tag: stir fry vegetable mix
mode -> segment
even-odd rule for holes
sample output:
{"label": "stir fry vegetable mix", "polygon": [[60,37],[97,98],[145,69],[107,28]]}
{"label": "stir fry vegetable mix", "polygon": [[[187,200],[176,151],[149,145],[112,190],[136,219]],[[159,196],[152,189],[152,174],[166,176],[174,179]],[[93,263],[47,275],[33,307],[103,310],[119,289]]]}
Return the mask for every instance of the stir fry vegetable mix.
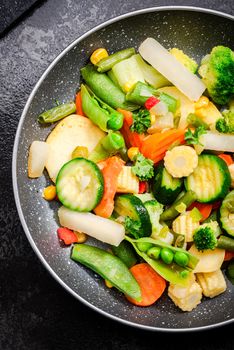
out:
{"label": "stir fry vegetable mix", "polygon": [[[103,48],[99,48],[92,53],[89,64],[81,69],[82,83],[73,101],[56,106],[40,114],[37,121],[44,124],[60,121],[45,141],[34,141],[30,148],[28,164],[28,175],[32,178],[41,176],[45,167],[53,183],[42,191],[46,200],[59,200],[62,205],[58,212],[61,227],[57,231],[59,240],[66,246],[73,244],[70,258],[93,270],[101,276],[109,288],[114,287],[121,291],[132,304],[146,306],[156,303],[168,285],[168,295],[175,304],[184,311],[192,311],[201,301],[203,295],[212,298],[226,290],[225,269],[227,277],[233,282],[234,233],[234,133],[234,53],[229,47],[217,46],[201,60],[200,65],[178,48],[173,48],[169,51],[153,38],[148,38],[139,47],[139,53],[132,47],[110,54]],[[84,243],[89,235],[110,245],[108,251]]]}

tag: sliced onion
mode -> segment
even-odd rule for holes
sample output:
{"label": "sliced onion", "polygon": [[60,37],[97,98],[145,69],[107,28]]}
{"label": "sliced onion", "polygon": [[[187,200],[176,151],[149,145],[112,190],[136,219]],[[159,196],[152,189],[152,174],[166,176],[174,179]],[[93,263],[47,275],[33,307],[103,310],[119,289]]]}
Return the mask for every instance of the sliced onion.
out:
{"label": "sliced onion", "polygon": [[191,100],[193,101],[197,101],[205,90],[207,88],[202,81],[196,75],[192,73],[172,55],[160,44],[156,40],[152,38],[148,38],[139,46],[139,52],[144,59],[149,63],[165,77]]}
{"label": "sliced onion", "polygon": [[61,225],[75,231],[80,231],[103,242],[116,246],[118,246],[124,238],[125,234],[125,230],[123,225],[112,220],[108,219],[95,215],[91,213],[83,213],[71,210],[63,206],[58,210],[59,221]]}
{"label": "sliced onion", "polygon": [[48,156],[49,152],[49,146],[46,142],[40,141],[33,141],[31,145],[29,150],[28,165],[28,176],[31,178],[36,178],[41,176],[43,172]]}
{"label": "sliced onion", "polygon": [[163,101],[159,101],[161,102],[155,104],[150,110],[150,113],[154,114],[158,116],[163,116],[167,114],[168,112],[168,107]]}
{"label": "sliced onion", "polygon": [[148,130],[147,129],[148,133],[152,134],[159,131],[164,130],[162,129],[173,128],[174,126],[174,117],[172,113],[170,112],[169,112],[164,116],[157,117],[155,122]]}

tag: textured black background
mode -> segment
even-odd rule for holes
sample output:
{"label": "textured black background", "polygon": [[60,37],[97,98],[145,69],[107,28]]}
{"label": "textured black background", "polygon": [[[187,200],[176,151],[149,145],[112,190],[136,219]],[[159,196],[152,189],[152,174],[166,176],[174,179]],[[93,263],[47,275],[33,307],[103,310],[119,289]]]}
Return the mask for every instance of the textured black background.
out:
{"label": "textured black background", "polygon": [[[11,161],[14,138],[18,122],[25,103],[31,90],[42,73],[55,56],[73,40],[94,26],[108,19],[135,9],[163,5],[187,5],[207,7],[234,14],[234,1],[175,1],[103,0],[94,2],[90,0],[49,0],[40,2],[14,23],[5,32],[0,44],[0,153],[1,157],[0,178],[0,350],[9,350],[88,349],[146,349],[163,347],[164,350],[177,348],[186,349],[234,349],[233,326],[231,325],[204,332],[185,334],[172,334],[152,333],[127,327],[101,316],[83,305],[62,289],[49,274],[32,251],[21,226],[14,202],[11,180]],[[6,19],[10,16],[6,0],[1,0],[0,27],[6,26]],[[15,7],[10,7],[11,12]]]}

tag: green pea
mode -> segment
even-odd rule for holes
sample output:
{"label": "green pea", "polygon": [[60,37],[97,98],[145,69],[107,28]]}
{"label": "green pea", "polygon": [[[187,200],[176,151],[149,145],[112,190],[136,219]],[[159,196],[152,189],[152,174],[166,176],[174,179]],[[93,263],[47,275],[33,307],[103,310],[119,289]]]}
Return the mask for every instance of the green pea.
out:
{"label": "green pea", "polygon": [[178,263],[178,265],[183,267],[187,266],[188,262],[189,262],[189,258],[187,254],[186,253],[177,251],[174,256],[174,260],[177,265]]}
{"label": "green pea", "polygon": [[145,242],[138,242],[137,244],[137,248],[142,252],[147,252],[153,245],[153,244]]}
{"label": "green pea", "polygon": [[121,113],[115,112],[117,113],[111,113],[110,118],[107,123],[108,128],[113,130],[117,130],[121,129],[121,128],[123,125],[123,115]]}
{"label": "green pea", "polygon": [[162,248],[160,254],[161,258],[165,264],[171,264],[173,260],[174,256],[174,255],[171,249],[166,248]]}
{"label": "green pea", "polygon": [[161,251],[160,247],[154,246],[156,247],[152,247],[147,251],[147,255],[151,258],[156,260],[159,259],[160,255],[160,251]]}
{"label": "green pea", "polygon": [[184,270],[180,272],[180,275],[181,277],[186,279],[188,277],[189,273],[189,271],[188,270]]}

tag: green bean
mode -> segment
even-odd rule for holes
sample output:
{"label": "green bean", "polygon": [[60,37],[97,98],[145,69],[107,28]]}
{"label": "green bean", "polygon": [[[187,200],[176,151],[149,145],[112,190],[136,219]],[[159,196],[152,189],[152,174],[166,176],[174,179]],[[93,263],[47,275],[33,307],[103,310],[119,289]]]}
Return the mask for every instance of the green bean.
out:
{"label": "green bean", "polygon": [[196,202],[196,196],[195,192],[191,191],[187,191],[182,197],[177,200],[167,209],[161,214],[160,219],[160,220],[165,221],[174,219],[180,214],[176,209],[176,207],[183,203],[186,207],[187,209],[195,200]]}
{"label": "green bean", "polygon": [[133,89],[128,92],[126,96],[126,100],[139,105],[143,106],[149,97],[157,95],[158,96],[159,94],[156,89],[155,89],[144,83],[139,81],[140,82],[137,82]]}
{"label": "green bean", "polygon": [[103,73],[109,70],[116,64],[121,61],[130,57],[134,54],[135,54],[135,49],[133,48],[128,48],[114,53],[103,59],[97,63],[97,71],[101,73]]}
{"label": "green bean", "polygon": [[154,96],[158,97],[158,99],[165,103],[168,107],[169,111],[174,113],[176,111],[177,107],[177,100],[173,97],[165,93],[161,92],[160,92],[152,87],[142,82],[137,82],[133,89],[128,92],[126,96],[126,100],[139,105],[143,106],[149,97]]}
{"label": "green bean", "polygon": [[171,96],[165,93],[160,93],[159,97],[160,101],[164,102],[168,107],[168,110],[173,113],[175,112],[178,106],[178,100]]}
{"label": "green bean", "polygon": [[86,266],[91,269],[105,279],[109,281],[112,285],[125,294],[139,301],[141,300],[141,291],[139,286],[133,276],[130,272],[127,267],[118,257],[111,254],[102,249],[84,244],[74,244],[71,254],[71,258],[76,261]]}
{"label": "green bean", "polygon": [[227,236],[222,235],[218,238],[217,243],[217,247],[221,249],[223,249],[234,252],[234,238],[227,237]]}
{"label": "green bean", "polygon": [[40,114],[38,117],[38,122],[43,123],[41,124],[48,123],[52,123],[56,122],[73,113],[76,111],[76,106],[74,102],[68,102],[70,103],[65,103],[57,106]]}
{"label": "green bean", "polygon": [[97,72],[94,66],[90,64],[81,69],[81,73],[83,78],[89,86],[94,93],[101,99],[113,108],[120,108],[125,109],[131,111],[138,109],[140,107],[126,101],[125,95],[112,81],[105,73],[101,73]]}

